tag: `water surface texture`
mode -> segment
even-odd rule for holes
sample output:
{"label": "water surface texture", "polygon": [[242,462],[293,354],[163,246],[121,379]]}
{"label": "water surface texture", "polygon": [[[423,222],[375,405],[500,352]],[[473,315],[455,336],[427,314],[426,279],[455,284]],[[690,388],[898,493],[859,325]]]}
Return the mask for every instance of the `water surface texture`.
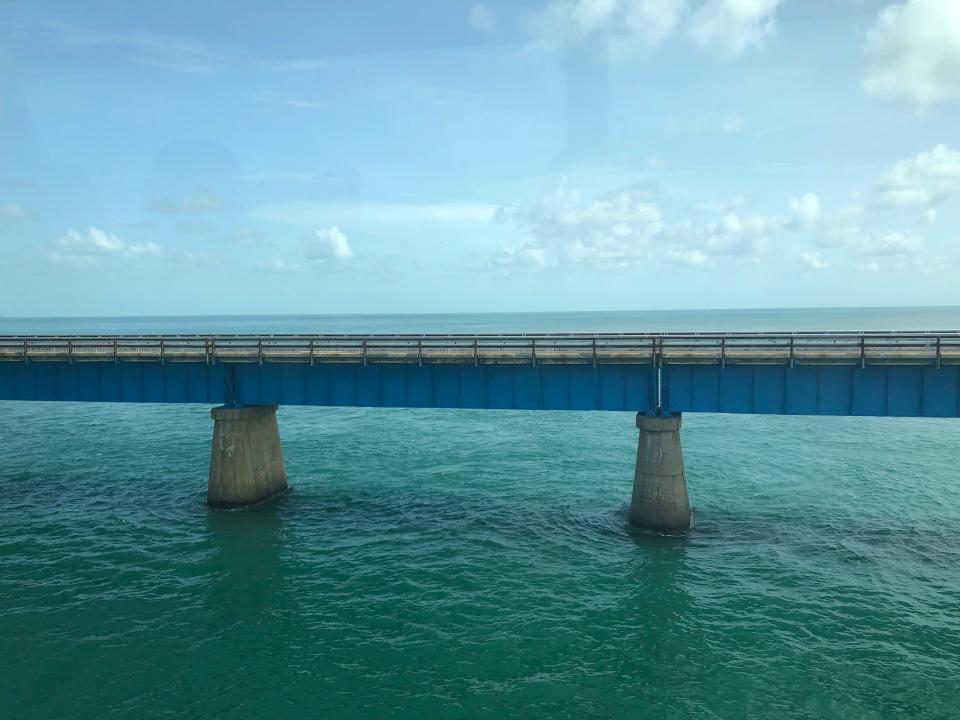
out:
{"label": "water surface texture", "polygon": [[[953,420],[685,415],[682,435],[696,525],[687,538],[659,537],[633,532],[625,522],[637,442],[631,413],[328,409],[283,407],[278,413],[292,492],[278,501],[244,512],[211,511],[204,503],[211,424],[208,406],[6,403],[0,413],[0,718],[222,717],[227,718],[375,717],[960,718],[960,424]],[[445,317],[453,329],[595,329],[595,318],[549,316],[559,327],[516,326],[503,316]],[[176,320],[182,329],[270,329],[269,318]],[[350,330],[387,329],[390,318],[320,319]],[[139,320],[138,331],[172,331],[175,320]],[[956,311],[939,310],[940,328],[959,325]],[[83,320],[85,324],[116,331],[121,321]],[[287,317],[273,327],[314,331]],[[909,328],[933,325],[913,310]],[[650,329],[638,313],[628,330]],[[798,318],[811,327],[828,321],[811,315]]]}

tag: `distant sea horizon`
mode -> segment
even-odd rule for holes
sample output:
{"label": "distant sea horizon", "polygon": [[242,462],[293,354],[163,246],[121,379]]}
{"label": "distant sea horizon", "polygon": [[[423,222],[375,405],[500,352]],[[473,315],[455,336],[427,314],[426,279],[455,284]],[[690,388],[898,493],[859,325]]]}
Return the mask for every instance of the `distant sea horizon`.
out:
{"label": "distant sea horizon", "polygon": [[435,332],[609,332],[847,330],[960,330],[960,306],[939,306],[830,307],[826,308],[775,308],[578,311],[387,313],[133,315],[95,316],[0,316],[0,334],[207,333],[334,333],[353,332],[376,333]]}

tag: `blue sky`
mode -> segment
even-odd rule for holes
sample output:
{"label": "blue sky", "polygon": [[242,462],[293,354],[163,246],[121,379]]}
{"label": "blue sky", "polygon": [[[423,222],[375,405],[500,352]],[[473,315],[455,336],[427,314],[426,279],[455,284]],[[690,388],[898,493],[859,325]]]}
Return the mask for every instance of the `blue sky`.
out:
{"label": "blue sky", "polygon": [[244,3],[14,2],[0,6],[0,315],[424,312],[960,304],[960,4],[954,0],[678,0],[385,1]]}

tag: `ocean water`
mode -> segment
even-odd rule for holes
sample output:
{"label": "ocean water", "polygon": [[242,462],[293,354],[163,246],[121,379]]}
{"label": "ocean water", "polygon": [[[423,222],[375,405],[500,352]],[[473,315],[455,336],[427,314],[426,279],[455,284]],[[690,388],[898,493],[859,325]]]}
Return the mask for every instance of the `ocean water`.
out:
{"label": "ocean water", "polygon": [[[280,408],[278,415],[292,492],[277,500],[246,511],[211,511],[204,503],[211,423],[207,406],[4,403],[0,413],[0,718],[534,718],[960,718],[960,420],[684,415],[682,437],[696,527],[684,538],[634,532],[626,522],[637,436],[631,413]],[[957,328],[960,311],[948,309],[686,314],[304,318],[232,318],[0,321],[1,332],[320,331],[684,329]]]}

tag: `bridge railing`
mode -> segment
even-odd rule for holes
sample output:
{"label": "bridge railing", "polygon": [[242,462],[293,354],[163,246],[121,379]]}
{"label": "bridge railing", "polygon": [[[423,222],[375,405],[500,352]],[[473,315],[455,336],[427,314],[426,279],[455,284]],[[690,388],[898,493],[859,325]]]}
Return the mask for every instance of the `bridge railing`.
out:
{"label": "bridge railing", "polygon": [[904,332],[638,333],[607,333],[395,335],[146,335],[0,336],[0,361],[133,361],[358,363],[450,363],[495,364],[499,363],[630,364],[908,364],[960,364],[960,331]]}

